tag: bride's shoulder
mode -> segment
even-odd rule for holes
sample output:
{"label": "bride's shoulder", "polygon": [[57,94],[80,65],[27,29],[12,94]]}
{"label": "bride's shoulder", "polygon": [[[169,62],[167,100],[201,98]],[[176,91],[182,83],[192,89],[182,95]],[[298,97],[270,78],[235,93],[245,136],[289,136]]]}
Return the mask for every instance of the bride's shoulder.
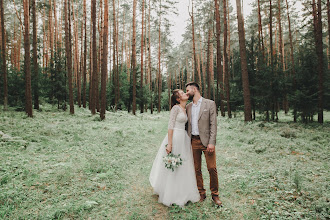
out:
{"label": "bride's shoulder", "polygon": [[171,109],[171,111],[175,111],[179,109],[180,107],[178,105],[174,105]]}
{"label": "bride's shoulder", "polygon": [[180,105],[176,104],[172,107],[175,108],[179,108],[179,106]]}

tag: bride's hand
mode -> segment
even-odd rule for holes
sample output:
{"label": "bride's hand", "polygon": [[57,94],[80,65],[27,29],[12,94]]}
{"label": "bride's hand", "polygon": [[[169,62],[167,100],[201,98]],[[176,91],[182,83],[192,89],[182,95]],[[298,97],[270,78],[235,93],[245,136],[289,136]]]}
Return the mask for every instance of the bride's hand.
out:
{"label": "bride's hand", "polygon": [[166,150],[167,154],[171,153],[172,149],[172,145],[168,144],[166,148]]}

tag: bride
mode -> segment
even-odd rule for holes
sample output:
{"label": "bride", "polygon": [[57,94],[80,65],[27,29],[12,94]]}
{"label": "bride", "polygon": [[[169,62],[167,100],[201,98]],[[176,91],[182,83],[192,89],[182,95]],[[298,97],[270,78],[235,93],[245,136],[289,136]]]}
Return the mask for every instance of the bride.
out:
{"label": "bride", "polygon": [[[188,201],[195,202],[199,201],[200,197],[197,187],[193,157],[191,146],[191,141],[185,129],[185,125],[188,120],[185,107],[188,99],[188,96],[181,90],[175,89],[171,97],[171,101],[172,105],[168,127],[168,133],[162,143],[154,161],[150,175],[149,180],[154,190],[154,193],[159,195],[158,202],[162,203],[167,206],[171,206],[173,204],[184,206]],[[177,155],[179,154],[183,161],[181,166],[177,167],[173,172],[169,169],[165,168],[165,164],[163,161],[163,157],[170,153]]]}

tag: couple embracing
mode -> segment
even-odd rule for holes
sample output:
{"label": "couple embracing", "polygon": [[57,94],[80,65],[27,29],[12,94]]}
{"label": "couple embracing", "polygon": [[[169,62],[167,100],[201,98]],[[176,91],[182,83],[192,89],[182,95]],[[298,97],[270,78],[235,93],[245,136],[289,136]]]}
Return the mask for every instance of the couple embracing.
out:
{"label": "couple embracing", "polygon": [[[175,205],[183,206],[189,201],[193,202],[204,201],[206,197],[206,192],[203,185],[203,180],[201,168],[202,153],[204,152],[205,158],[210,177],[210,187],[212,199],[216,205],[221,206],[222,202],[219,199],[218,184],[218,177],[216,165],[216,157],[215,150],[217,127],[217,109],[214,101],[202,97],[199,90],[199,85],[194,82],[186,84],[186,93],[178,89],[174,90],[171,99],[172,105],[168,127],[168,133],[161,145],[153,164],[149,179],[155,193],[159,195],[158,201],[167,206]],[[182,165],[178,166],[174,171],[167,169],[164,164],[163,159],[169,153],[180,156],[182,160]],[[188,99],[193,101],[186,106]],[[188,121],[188,128],[186,132],[185,126]]]}

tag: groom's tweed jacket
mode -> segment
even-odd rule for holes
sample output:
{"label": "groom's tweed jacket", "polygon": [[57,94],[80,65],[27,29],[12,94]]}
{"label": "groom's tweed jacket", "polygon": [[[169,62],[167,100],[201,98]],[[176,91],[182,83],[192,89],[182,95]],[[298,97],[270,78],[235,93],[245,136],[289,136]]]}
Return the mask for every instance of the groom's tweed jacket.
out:
{"label": "groom's tweed jacket", "polygon": [[[198,118],[198,124],[199,134],[202,144],[206,147],[210,144],[216,145],[217,123],[217,110],[215,102],[211,100],[203,98],[202,101]],[[189,103],[186,108],[188,117],[188,129],[187,131],[189,136],[191,137],[192,125],[191,126],[192,110],[192,103]]]}

